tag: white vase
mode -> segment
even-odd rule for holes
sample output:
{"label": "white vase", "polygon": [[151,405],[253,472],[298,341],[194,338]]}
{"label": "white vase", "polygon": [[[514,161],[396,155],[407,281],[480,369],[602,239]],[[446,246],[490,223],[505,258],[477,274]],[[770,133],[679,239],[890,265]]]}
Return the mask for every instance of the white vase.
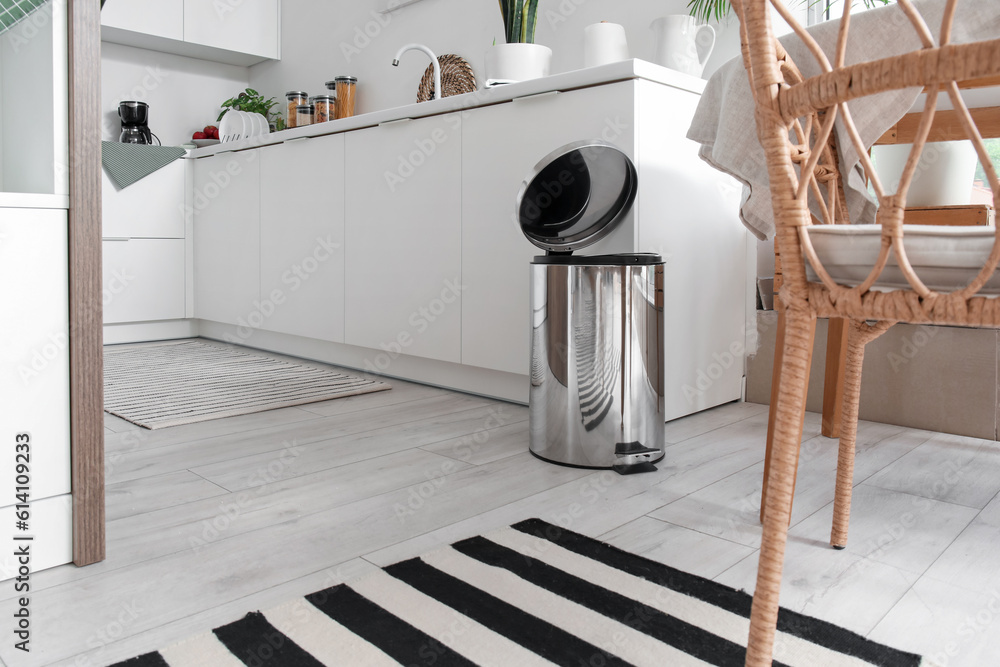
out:
{"label": "white vase", "polygon": [[[968,205],[971,200],[974,174],[978,162],[976,152],[970,140],[926,143],[907,194],[906,205],[912,207],[949,206]],[[896,193],[912,144],[874,146],[873,155],[880,181],[887,193]]]}
{"label": "white vase", "polygon": [[654,51],[653,62],[696,77],[701,77],[706,63],[714,48],[716,35],[714,27],[703,24],[699,25],[694,17],[686,15],[668,15],[655,20],[650,27],[654,34]]}
{"label": "white vase", "polygon": [[549,75],[552,55],[551,49],[542,45],[527,43],[496,44],[487,51],[485,61],[486,87],[544,77]]}

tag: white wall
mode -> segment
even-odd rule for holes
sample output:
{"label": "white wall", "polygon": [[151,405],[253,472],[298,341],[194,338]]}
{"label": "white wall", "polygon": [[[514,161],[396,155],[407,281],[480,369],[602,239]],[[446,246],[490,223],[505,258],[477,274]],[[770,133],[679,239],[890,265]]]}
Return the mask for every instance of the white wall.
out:
{"label": "white wall", "polygon": [[247,87],[249,76],[247,67],[229,65],[104,42],[102,46],[102,135],[104,140],[117,142],[120,131],[120,122],[116,111],[121,100],[139,100],[150,104],[149,126],[164,145],[177,145],[189,141],[193,132],[216,122],[221,103]]}
{"label": "white wall", "polygon": [[[297,88],[313,94],[325,92],[324,82],[344,73],[359,77],[358,112],[363,113],[412,103],[428,59],[418,52],[407,53],[397,69],[390,65],[397,49],[408,42],[424,43],[438,55],[454,53],[469,61],[482,85],[484,54],[495,40],[503,42],[503,28],[496,0],[426,0],[384,16],[378,13],[390,0],[358,0],[334,2],[307,0],[282,0],[282,60],[263,63],[250,67],[250,84],[266,96],[282,100],[284,92]],[[583,67],[583,27],[602,20],[624,24],[633,57],[650,59],[654,45],[649,25],[657,17],[674,13],[687,14],[686,0],[544,0],[540,4],[536,42],[553,48],[553,74]],[[707,75],[739,52],[738,25],[734,18],[720,28],[719,45],[708,63]]]}

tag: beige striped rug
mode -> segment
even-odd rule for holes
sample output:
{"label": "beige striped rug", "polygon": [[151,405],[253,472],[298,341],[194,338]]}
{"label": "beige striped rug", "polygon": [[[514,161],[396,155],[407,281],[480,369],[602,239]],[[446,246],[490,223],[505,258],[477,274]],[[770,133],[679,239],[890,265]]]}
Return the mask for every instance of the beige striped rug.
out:
{"label": "beige striped rug", "polygon": [[306,365],[196,340],[186,340],[150,344],[106,347],[104,351],[104,377],[105,411],[145,428],[155,429],[269,410],[390,389],[390,384],[349,375],[330,369]]}

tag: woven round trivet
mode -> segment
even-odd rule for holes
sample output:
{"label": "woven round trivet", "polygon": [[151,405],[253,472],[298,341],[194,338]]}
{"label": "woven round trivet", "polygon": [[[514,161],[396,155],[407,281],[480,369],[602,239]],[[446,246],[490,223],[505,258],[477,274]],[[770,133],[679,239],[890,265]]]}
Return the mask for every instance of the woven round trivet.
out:
{"label": "woven round trivet", "polygon": [[[442,89],[442,97],[452,96],[476,91],[477,87],[475,76],[471,66],[465,59],[453,54],[438,56],[439,65],[441,70]],[[418,89],[417,102],[432,100],[434,89],[433,65],[429,65],[422,78]]]}

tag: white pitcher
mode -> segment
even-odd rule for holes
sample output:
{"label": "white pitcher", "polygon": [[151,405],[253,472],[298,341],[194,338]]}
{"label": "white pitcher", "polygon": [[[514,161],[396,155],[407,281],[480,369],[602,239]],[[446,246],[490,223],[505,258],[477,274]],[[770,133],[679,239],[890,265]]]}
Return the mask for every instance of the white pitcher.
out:
{"label": "white pitcher", "polygon": [[716,37],[715,29],[709,25],[698,25],[694,17],[685,15],[670,15],[656,19],[650,26],[655,36],[653,62],[700,78],[706,63],[714,48]]}

